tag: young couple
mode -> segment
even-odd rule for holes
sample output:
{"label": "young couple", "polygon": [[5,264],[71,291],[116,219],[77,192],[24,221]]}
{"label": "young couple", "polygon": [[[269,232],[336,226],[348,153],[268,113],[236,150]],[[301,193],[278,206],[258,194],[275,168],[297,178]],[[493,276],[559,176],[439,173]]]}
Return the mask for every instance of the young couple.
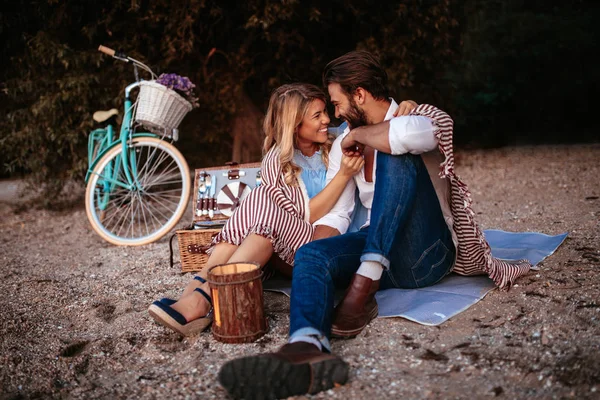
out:
{"label": "young couple", "polygon": [[[375,294],[379,289],[424,287],[435,284],[451,271],[466,275],[486,273],[501,287],[506,287],[529,270],[529,263],[508,264],[492,257],[489,247],[473,218],[470,195],[466,186],[454,173],[452,146],[452,119],[438,108],[409,101],[398,104],[389,97],[386,72],[371,54],[356,50],[332,61],[325,67],[323,78],[337,117],[347,121],[351,129],[338,137],[329,148],[326,130],[329,120],[325,107],[325,96],[317,87],[303,84],[283,85],[272,94],[264,125],[266,137],[262,167],[263,183],[244,200],[217,237],[207,267],[227,262],[255,261],[264,266],[274,253],[293,267],[289,342],[278,351],[229,361],[220,371],[219,380],[232,396],[239,398],[251,393],[263,393],[267,399],[321,391],[345,383],[348,377],[348,364],[331,352],[330,337],[350,338],[359,334],[378,312]],[[206,328],[211,320],[211,305],[205,269],[188,285],[179,301],[164,299],[154,302],[148,311],[158,322],[185,335]],[[348,232],[357,189],[358,196],[368,215],[367,221],[358,232]],[[335,288],[346,288],[343,299],[334,307]]]}

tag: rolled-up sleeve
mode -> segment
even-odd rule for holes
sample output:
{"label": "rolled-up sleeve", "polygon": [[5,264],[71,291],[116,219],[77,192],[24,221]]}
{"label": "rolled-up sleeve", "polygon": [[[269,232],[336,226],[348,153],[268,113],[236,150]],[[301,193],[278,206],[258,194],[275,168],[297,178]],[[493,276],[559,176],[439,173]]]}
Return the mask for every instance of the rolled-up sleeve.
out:
{"label": "rolled-up sleeve", "polygon": [[[354,209],[354,203],[356,188],[356,184],[354,179],[350,179],[340,197],[330,212],[312,224],[315,226],[324,225],[337,229],[342,234],[347,231],[351,221],[352,213]],[[340,168],[342,156],[341,142],[347,133],[337,137],[332,146],[329,156],[329,163],[327,175],[327,185],[335,176]]]}
{"label": "rolled-up sleeve", "polygon": [[390,119],[389,138],[389,143],[392,155],[397,155],[409,153],[414,154],[421,154],[436,149],[438,144],[438,140],[435,136],[435,128],[432,121],[427,117],[415,115],[409,115]]}

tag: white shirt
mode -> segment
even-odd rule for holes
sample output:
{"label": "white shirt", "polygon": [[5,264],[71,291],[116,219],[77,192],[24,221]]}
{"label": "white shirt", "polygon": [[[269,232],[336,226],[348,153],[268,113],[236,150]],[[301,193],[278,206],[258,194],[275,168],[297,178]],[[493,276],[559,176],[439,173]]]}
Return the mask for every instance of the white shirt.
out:
{"label": "white shirt", "polygon": [[[432,121],[427,117],[412,115],[393,118],[393,114],[399,106],[392,98],[391,103],[384,120],[390,120],[389,141],[392,154],[397,155],[409,153],[414,154],[420,154],[437,148],[437,140],[434,134],[434,127]],[[324,225],[337,229],[341,234],[346,233],[350,224],[355,204],[355,192],[358,187],[360,201],[367,211],[367,220],[361,227],[369,226],[370,222],[370,217],[374,191],[377,152],[375,150],[373,170],[373,182],[366,182],[364,168],[350,180],[335,205],[328,214],[315,222],[313,226]],[[341,141],[351,130],[347,129],[333,142],[329,157],[329,165],[327,173],[327,185],[340,169],[342,156]]]}

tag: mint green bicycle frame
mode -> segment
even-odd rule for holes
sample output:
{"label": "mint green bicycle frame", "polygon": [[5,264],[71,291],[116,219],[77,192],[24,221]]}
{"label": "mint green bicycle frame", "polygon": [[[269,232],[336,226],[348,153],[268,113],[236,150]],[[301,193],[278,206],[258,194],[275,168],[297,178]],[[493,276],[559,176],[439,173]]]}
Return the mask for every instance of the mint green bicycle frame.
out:
{"label": "mint green bicycle frame", "polygon": [[[103,211],[106,207],[110,199],[110,193],[114,191],[115,187],[119,186],[130,191],[140,187],[137,181],[137,167],[135,157],[133,153],[135,150],[130,147],[129,141],[135,138],[142,137],[147,137],[158,138],[159,136],[155,134],[147,132],[137,133],[132,133],[131,125],[132,121],[132,104],[129,94],[132,89],[139,86],[139,82],[129,85],[125,90],[124,115],[118,139],[114,140],[114,128],[110,123],[103,129],[97,129],[91,132],[88,141],[88,169],[85,180],[86,185],[99,160],[108,152],[118,145],[122,147],[121,154],[106,166],[105,172],[99,181],[102,186],[101,190],[104,195],[99,203],[99,208]],[[122,169],[125,175],[127,182],[125,183],[117,180]],[[93,153],[98,145],[96,154]]]}

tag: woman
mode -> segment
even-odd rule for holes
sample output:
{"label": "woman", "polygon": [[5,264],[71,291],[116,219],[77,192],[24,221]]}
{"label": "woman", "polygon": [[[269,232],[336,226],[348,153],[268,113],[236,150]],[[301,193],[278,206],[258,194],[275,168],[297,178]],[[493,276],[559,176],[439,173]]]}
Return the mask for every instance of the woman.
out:
{"label": "woman", "polygon": [[212,266],[227,263],[252,261],[264,266],[274,253],[287,264],[293,265],[294,254],[299,247],[312,239],[313,231],[312,223],[329,212],[341,194],[349,179],[364,167],[364,159],[359,156],[343,158],[341,169],[325,187],[328,154],[331,143],[328,137],[327,128],[330,120],[327,114],[325,94],[317,87],[307,84],[288,84],[280,87],[273,92],[263,126],[266,136],[263,149],[265,154],[261,166],[262,184],[248,195],[228,220],[220,234],[214,238],[209,259],[203,269],[188,285],[178,301],[167,299],[156,301],[149,307],[149,312],[156,321],[185,336],[204,330],[212,320],[212,304],[206,279],[208,269]]}

